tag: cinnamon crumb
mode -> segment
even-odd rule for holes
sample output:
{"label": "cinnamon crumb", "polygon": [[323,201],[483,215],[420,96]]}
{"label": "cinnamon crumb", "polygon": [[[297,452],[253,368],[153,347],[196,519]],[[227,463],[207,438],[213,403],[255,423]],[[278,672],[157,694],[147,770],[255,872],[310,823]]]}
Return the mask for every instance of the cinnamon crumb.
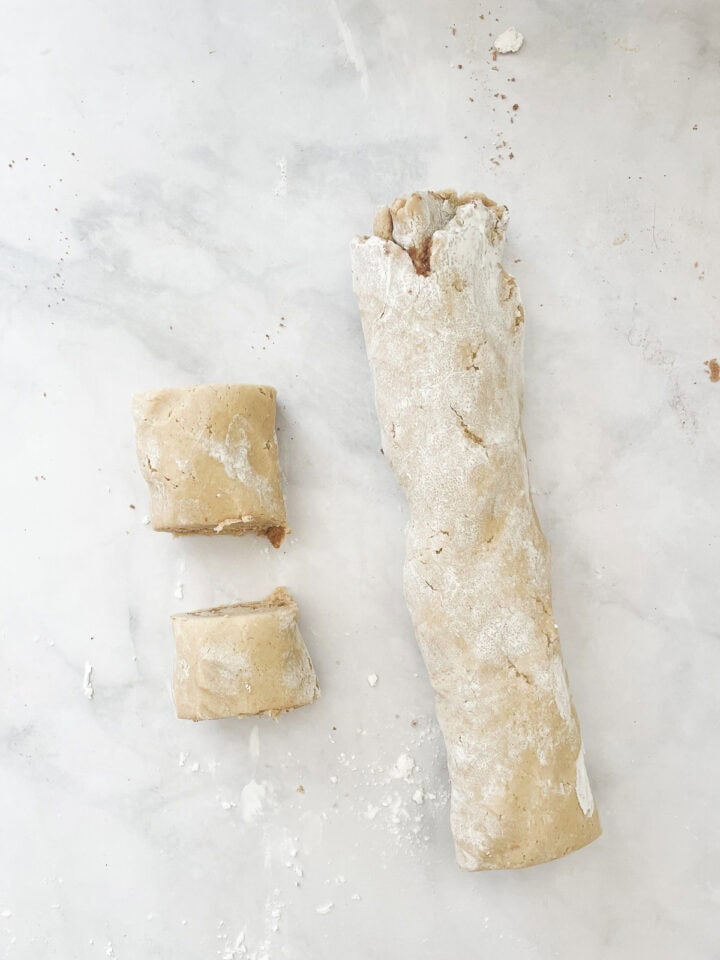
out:
{"label": "cinnamon crumb", "polygon": [[716,358],[713,358],[704,362],[705,367],[706,366],[710,380],[712,383],[720,382],[720,364]]}
{"label": "cinnamon crumb", "polygon": [[274,526],[276,527],[270,527],[263,533],[269,541],[276,549],[279,548],[285,536],[286,531],[284,527]]}
{"label": "cinnamon crumb", "polygon": [[409,246],[408,253],[414,265],[416,273],[427,277],[431,271],[431,262],[430,264],[433,237],[431,235],[423,239],[419,246]]}

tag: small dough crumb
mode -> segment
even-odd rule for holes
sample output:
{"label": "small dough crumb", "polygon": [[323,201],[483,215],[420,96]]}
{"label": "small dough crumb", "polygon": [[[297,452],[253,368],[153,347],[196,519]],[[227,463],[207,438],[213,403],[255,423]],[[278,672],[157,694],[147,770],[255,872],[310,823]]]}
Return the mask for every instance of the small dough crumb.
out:
{"label": "small dough crumb", "polygon": [[494,48],[498,53],[503,54],[515,53],[520,50],[524,42],[524,36],[512,26],[494,40]]}
{"label": "small dough crumb", "polygon": [[374,687],[377,685],[379,677],[376,673],[372,673],[367,676],[367,681],[370,687]]}

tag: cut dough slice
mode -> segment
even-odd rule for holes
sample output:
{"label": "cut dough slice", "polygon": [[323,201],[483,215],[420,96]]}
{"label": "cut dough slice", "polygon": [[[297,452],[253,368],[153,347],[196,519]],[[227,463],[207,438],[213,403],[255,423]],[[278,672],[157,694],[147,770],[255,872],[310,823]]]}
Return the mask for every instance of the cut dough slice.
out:
{"label": "cut dough slice", "polygon": [[202,720],[263,714],[275,715],[313,702],[320,695],[316,675],[298,626],[298,607],[285,588],[279,588],[263,600],[249,603],[240,603],[172,616],[176,648],[174,691],[177,716],[182,719]]}
{"label": "cut dough slice", "polygon": [[374,382],[384,450],[409,501],[411,519],[406,535],[405,595],[436,696],[437,714],[445,738],[452,791],[451,820],[459,865],[470,870],[523,867],[560,857],[594,840],[601,833],[586,771],[578,721],[570,698],[551,601],[549,550],[531,501],[521,423],[523,311],[514,279],[501,266],[507,211],[481,194],[458,195],[449,191],[402,196],[376,216],[374,237],[357,238],[352,245],[353,284],[358,300]]}
{"label": "cut dough slice", "polygon": [[252,532],[266,537],[278,548],[288,529],[282,492],[275,427],[276,390],[269,386],[241,385],[204,385],[135,394],[134,398],[138,459],[151,494],[151,518],[154,529],[175,534],[215,534],[238,535]]}

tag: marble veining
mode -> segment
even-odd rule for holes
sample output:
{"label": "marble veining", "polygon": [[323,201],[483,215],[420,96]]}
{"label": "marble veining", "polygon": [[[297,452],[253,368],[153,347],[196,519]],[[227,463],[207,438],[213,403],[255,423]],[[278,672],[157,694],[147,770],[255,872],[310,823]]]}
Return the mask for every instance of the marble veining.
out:
{"label": "marble veining", "polygon": [[[720,898],[718,639],[718,497],[720,389],[709,362],[720,357],[717,257],[720,7],[708,0],[655,4],[388,0],[261,4],[11,0],[0,33],[0,186],[1,400],[5,433],[3,602],[0,608],[0,768],[0,957],[177,960],[362,960],[391,951],[399,958],[707,960],[717,954]],[[587,772],[605,831],[601,840],[564,860],[517,873],[465,875],[454,864],[448,821],[447,776],[428,683],[411,631],[401,586],[405,507],[380,449],[370,378],[350,279],[349,240],[370,230],[374,209],[409,189],[481,190],[510,208],[507,263],[522,291],[526,317],[525,426],[534,499],[553,552],[554,609],[583,730]],[[146,490],[135,461],[131,398],[134,391],[201,382],[272,383],[278,390],[278,437],[291,533],[278,552],[256,538],[170,538],[149,529]],[[316,704],[274,721],[180,722],[173,713],[171,613],[264,596],[280,583],[292,590],[324,694]],[[492,40],[513,25],[526,39],[520,52],[492,58]]]}

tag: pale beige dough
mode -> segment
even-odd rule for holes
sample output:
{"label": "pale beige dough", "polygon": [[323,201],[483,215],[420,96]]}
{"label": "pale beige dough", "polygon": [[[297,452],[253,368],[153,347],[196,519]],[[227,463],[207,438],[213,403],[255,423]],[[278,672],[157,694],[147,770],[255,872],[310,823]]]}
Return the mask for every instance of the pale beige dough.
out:
{"label": "pale beige dough", "polygon": [[594,840],[601,832],[587,775],[577,717],[570,698],[551,601],[549,550],[531,501],[521,423],[523,311],[514,280],[501,266],[507,211],[481,194],[458,195],[451,191],[403,196],[375,216],[375,236],[358,238],[352,244],[353,279],[373,373],[383,448],[409,501],[411,518],[406,537],[405,594],[436,697],[437,715],[445,738],[452,793],[451,820],[459,865],[470,870],[522,867],[557,858]]}
{"label": "pale beige dough", "polygon": [[313,702],[319,695],[317,677],[298,626],[298,607],[285,588],[279,588],[261,601],[236,604],[172,616],[172,622],[176,645],[174,693],[177,716],[182,719],[202,720],[263,714],[275,715]]}
{"label": "pale beige dough", "polygon": [[150,491],[152,526],[157,530],[177,534],[215,534],[238,535],[250,532],[265,536],[277,547],[288,530],[281,483],[275,427],[276,391],[270,386],[240,385],[203,385],[141,393],[134,396],[137,449],[141,469]]}

